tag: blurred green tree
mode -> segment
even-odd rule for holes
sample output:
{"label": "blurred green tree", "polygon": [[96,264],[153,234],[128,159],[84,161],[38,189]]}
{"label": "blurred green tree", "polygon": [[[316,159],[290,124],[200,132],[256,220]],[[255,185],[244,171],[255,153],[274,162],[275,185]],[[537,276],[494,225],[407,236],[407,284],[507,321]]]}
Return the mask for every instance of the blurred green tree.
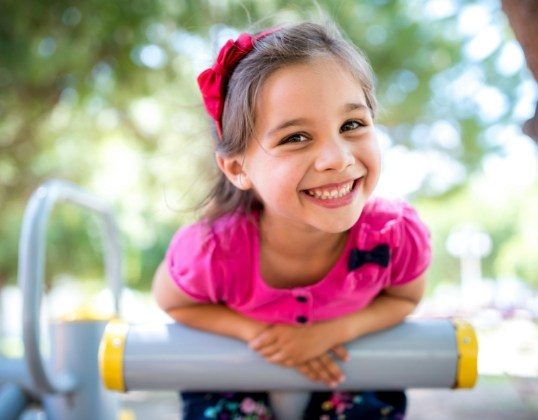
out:
{"label": "blurred green tree", "polygon": [[[327,16],[334,20],[351,40],[366,52],[378,77],[378,96],[383,109],[378,121],[394,144],[409,150],[441,153],[460,169],[460,175],[441,184],[426,176],[412,195],[443,203],[465,188],[470,175],[480,171],[483,157],[503,151],[499,141],[484,138],[485,128],[518,120],[515,111],[521,85],[528,76],[520,69],[505,71],[497,63],[513,38],[497,3],[481,1],[483,28],[465,28],[461,12],[476,6],[471,1],[455,0],[445,2],[389,0],[359,2],[352,0],[241,1],[191,0],[90,0],[82,3],[65,0],[29,0],[22,4],[13,0],[3,0],[0,10],[0,163],[0,284],[16,277],[17,243],[23,209],[32,191],[48,177],[67,178],[104,196],[115,205],[125,238],[126,276],[129,284],[146,289],[161,258],[174,228],[194,218],[193,212],[183,212],[201,200],[214,173],[210,162],[211,144],[208,125],[195,84],[196,73],[206,67],[222,41],[238,32]],[[74,217],[68,209],[59,211],[50,236],[48,279],[55,273],[71,270],[83,277],[100,276],[100,254],[92,234],[94,226],[83,217]],[[480,50],[480,31],[497,32],[498,37]],[[440,120],[451,135],[449,139],[431,134]],[[500,107],[492,114],[480,97],[493,98]]]}

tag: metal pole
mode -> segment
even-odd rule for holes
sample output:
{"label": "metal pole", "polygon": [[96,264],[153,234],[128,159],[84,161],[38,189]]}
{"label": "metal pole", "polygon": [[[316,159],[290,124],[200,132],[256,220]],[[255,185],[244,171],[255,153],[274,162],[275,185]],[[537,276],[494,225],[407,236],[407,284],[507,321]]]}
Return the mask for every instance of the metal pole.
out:
{"label": "metal pole", "polygon": [[[286,368],[265,362],[263,358],[240,341],[195,330],[176,324],[149,324],[129,325],[116,321],[107,326],[100,348],[100,371],[105,384],[109,389],[123,390],[222,390],[253,391],[273,390],[290,391],[327,389],[321,384],[311,382],[294,369]],[[467,323],[454,323],[449,320],[409,320],[393,328],[365,336],[347,345],[351,360],[341,365],[348,379],[338,387],[344,390],[368,389],[385,390],[411,388],[433,388],[472,387],[476,381],[477,371],[477,343],[474,331]]]}
{"label": "metal pole", "polygon": [[[108,205],[98,198],[65,181],[53,180],[41,185],[32,196],[25,211],[21,233],[19,252],[19,286],[22,292],[23,302],[22,309],[24,356],[25,368],[22,373],[29,381],[28,389],[34,390],[44,405],[47,419],[56,420],[112,419],[116,417],[118,406],[117,395],[105,390],[98,380],[97,351],[101,335],[105,325],[105,321],[92,319],[62,321],[52,326],[53,338],[51,357],[46,361],[41,352],[40,316],[44,273],[46,228],[49,217],[55,204],[62,201],[69,202],[97,214],[101,222],[104,244],[105,271],[108,285],[113,294],[116,314],[119,314],[119,305],[122,283],[119,235],[112,212]],[[13,370],[19,369],[18,365],[13,364]],[[17,370],[13,375],[22,375]]]}
{"label": "metal pole", "polygon": [[20,386],[12,384],[7,384],[0,387],[0,419],[5,420],[17,420],[31,400],[29,396],[24,391]]}
{"label": "metal pole", "polygon": [[77,387],[77,379],[70,372],[59,372],[52,376],[47,370],[45,362],[40,349],[41,341],[40,326],[39,322],[44,272],[46,228],[49,216],[54,205],[60,201],[67,201],[97,213],[101,218],[104,226],[105,242],[105,261],[107,280],[108,284],[114,295],[116,311],[118,313],[119,297],[121,290],[121,258],[118,232],[110,207],[98,198],[81,190],[73,184],[58,180],[52,180],[40,186],[32,196],[25,211],[21,233],[19,252],[19,285],[22,291],[23,299],[23,340],[25,352],[24,356],[26,361],[31,378],[37,389],[44,393],[64,393],[72,391]]}
{"label": "metal pole", "polygon": [[48,394],[43,396],[43,405],[47,414],[48,420],[116,420],[119,407],[118,394],[106,390],[100,382],[97,358],[99,343],[107,321],[81,321],[57,322],[51,324],[52,346],[50,368],[57,372],[68,371],[76,377],[80,384],[76,391],[68,395],[60,394]]}

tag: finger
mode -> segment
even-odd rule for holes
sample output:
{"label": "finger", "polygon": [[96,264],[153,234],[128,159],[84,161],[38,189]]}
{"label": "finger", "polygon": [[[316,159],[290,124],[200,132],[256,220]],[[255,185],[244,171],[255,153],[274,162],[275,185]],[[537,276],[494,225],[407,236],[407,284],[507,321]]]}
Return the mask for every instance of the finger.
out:
{"label": "finger", "polygon": [[315,377],[311,372],[309,368],[308,368],[306,364],[302,364],[297,367],[297,370],[302,374],[308,379],[312,381],[316,382],[316,378]]}
{"label": "finger", "polygon": [[347,349],[347,348],[342,345],[338,345],[334,347],[330,350],[335,354],[336,357],[343,361],[348,361],[349,359],[349,353]]}
{"label": "finger", "polygon": [[310,380],[314,382],[319,382],[320,378],[316,371],[316,370],[311,367],[310,362],[306,362],[302,364],[297,366],[297,369]]}
{"label": "finger", "polygon": [[249,347],[257,351],[261,348],[276,343],[276,337],[275,337],[266,330],[266,331],[262,332],[260,335],[253,339],[249,342]]}
{"label": "finger", "polygon": [[283,352],[279,351],[275,353],[265,359],[271,363],[285,364],[284,363],[284,362],[289,363],[294,363],[293,359],[289,358],[290,357]]}
{"label": "finger", "polygon": [[334,388],[343,380],[343,375],[339,368],[329,355],[323,355],[318,358],[321,366],[321,371],[323,375],[323,380],[329,387]]}
{"label": "finger", "polygon": [[279,346],[272,344],[262,347],[256,350],[259,354],[266,358],[270,357],[278,353],[280,350]]}
{"label": "finger", "polygon": [[324,365],[325,368],[330,375],[334,383],[335,382],[340,383],[345,380],[345,376],[341,369],[338,365],[328,354],[323,354],[325,355],[320,356],[320,360]]}
{"label": "finger", "polygon": [[280,362],[280,364],[286,367],[296,367],[300,365],[300,364],[293,360],[289,358],[287,358]]}
{"label": "finger", "polygon": [[320,380],[332,387],[336,386],[337,382],[333,379],[329,371],[325,367],[324,363],[318,357],[309,361],[311,368],[315,370]]}
{"label": "finger", "polygon": [[293,367],[297,366],[297,363],[296,363],[291,360],[284,357],[280,358],[272,359],[267,358],[266,360],[267,362],[279,365],[286,367]]}

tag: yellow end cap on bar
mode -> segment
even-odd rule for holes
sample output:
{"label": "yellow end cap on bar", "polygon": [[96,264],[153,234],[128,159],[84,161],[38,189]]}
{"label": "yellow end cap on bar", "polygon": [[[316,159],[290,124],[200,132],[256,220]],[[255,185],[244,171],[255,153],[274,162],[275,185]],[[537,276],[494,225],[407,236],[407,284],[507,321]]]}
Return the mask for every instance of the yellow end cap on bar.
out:
{"label": "yellow end cap on bar", "polygon": [[106,325],[99,348],[99,367],[101,379],[105,387],[110,390],[121,391],[125,391],[124,376],[123,367],[125,343],[129,327],[127,323],[118,319],[111,321]]}
{"label": "yellow end cap on bar", "polygon": [[471,324],[462,320],[454,319],[452,322],[455,328],[456,339],[458,354],[458,361],[456,381],[453,388],[471,388],[475,385],[478,375],[477,363],[478,361],[478,343],[475,331]]}

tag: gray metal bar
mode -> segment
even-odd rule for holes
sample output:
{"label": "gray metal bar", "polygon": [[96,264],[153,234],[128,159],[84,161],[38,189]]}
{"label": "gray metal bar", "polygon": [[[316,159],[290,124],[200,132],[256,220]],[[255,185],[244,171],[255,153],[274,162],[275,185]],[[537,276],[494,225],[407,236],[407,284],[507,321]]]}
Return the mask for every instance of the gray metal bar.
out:
{"label": "gray metal bar", "polygon": [[[195,330],[176,324],[143,324],[129,326],[123,353],[123,371],[124,385],[127,390],[165,390],[169,389],[188,390],[268,390],[291,391],[328,389],[322,384],[311,382],[295,370],[270,364],[240,341]],[[348,379],[338,387],[344,390],[368,389],[383,390],[413,388],[449,388],[454,386],[457,373],[458,352],[454,328],[450,320],[409,320],[395,327],[363,337],[347,345],[351,359],[341,365]]]}
{"label": "gray metal bar", "polygon": [[99,377],[97,354],[101,336],[106,325],[106,321],[78,321],[73,322],[51,322],[51,332],[52,358],[50,362],[51,370],[57,372],[67,371],[71,372],[80,379],[77,391],[68,395],[60,394],[51,394],[42,396],[43,406],[47,415],[47,420],[114,420],[118,419],[119,401],[118,394],[104,389]]}
{"label": "gray metal bar", "polygon": [[[25,360],[22,358],[4,358],[0,357],[0,386],[7,384],[17,385],[23,388],[26,394],[34,398],[39,398],[39,392],[35,387],[30,376]],[[0,419],[2,419],[1,415]]]}
{"label": "gray metal bar", "polygon": [[30,401],[30,397],[26,394],[20,386],[12,384],[6,384],[0,388],[0,419],[5,420],[17,420],[24,410]]}
{"label": "gray metal bar", "polygon": [[26,409],[19,418],[18,420],[49,420],[44,412],[45,411],[38,407],[31,407],[27,409]]}
{"label": "gray metal bar", "polygon": [[19,283],[23,296],[23,340],[25,351],[25,358],[32,381],[39,390],[46,393],[61,393],[73,390],[76,385],[76,379],[68,372],[57,373],[52,375],[46,370],[44,360],[40,348],[40,327],[39,323],[44,272],[46,227],[49,216],[55,204],[60,201],[66,201],[94,212],[100,216],[103,224],[105,251],[105,262],[107,282],[114,296],[116,312],[119,312],[119,300],[122,282],[121,271],[121,257],[118,231],[110,208],[104,201],[82,190],[73,184],[58,180],[51,180],[40,186],[32,196],[25,211],[21,233],[19,249],[19,265],[18,269]]}

